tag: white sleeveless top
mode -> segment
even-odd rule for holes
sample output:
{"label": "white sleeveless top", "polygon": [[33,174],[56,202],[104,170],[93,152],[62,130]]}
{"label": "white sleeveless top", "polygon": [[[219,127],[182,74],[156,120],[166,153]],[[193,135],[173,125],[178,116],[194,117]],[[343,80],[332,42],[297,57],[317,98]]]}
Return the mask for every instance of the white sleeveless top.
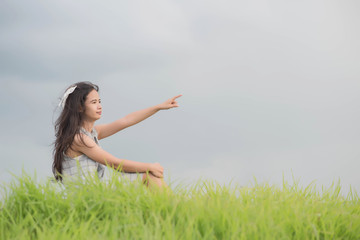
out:
{"label": "white sleeveless top", "polygon": [[[62,169],[63,179],[69,179],[75,177],[75,178],[79,177],[82,179],[89,175],[94,176],[96,172],[100,180],[103,178],[105,169],[106,166],[91,159],[87,155],[83,154],[74,158],[69,157],[64,152],[64,159],[62,163]],[[87,131],[83,128],[81,128],[80,131],[94,140],[97,145],[99,145],[98,140],[98,134],[94,127],[91,133]]]}

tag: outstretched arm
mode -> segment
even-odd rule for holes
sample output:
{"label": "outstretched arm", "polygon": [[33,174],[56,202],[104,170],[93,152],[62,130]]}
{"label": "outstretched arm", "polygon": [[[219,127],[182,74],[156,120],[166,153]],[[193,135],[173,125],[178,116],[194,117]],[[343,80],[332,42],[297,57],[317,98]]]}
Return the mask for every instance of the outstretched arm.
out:
{"label": "outstretched arm", "polygon": [[175,107],[179,107],[179,106],[175,99],[182,96],[183,95],[179,95],[172,98],[171,98],[160,104],[144,109],[131,113],[124,117],[113,122],[109,124],[107,124],[99,125],[95,127],[98,133],[98,138],[101,139],[112,135],[126,128],[136,124],[142,121],[151,116],[160,110],[166,110]]}

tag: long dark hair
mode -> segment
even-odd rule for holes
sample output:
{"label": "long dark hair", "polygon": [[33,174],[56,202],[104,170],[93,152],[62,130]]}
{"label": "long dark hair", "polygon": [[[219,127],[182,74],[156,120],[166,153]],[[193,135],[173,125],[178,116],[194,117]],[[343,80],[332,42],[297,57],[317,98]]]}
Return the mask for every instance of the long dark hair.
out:
{"label": "long dark hair", "polygon": [[[68,89],[72,87],[77,86],[72,93],[68,95],[61,113],[55,123],[55,133],[56,139],[54,143],[53,156],[54,159],[52,167],[52,171],[56,180],[58,181],[62,181],[62,163],[64,158],[64,154],[69,148],[72,149],[71,147],[74,140],[75,135],[80,133],[81,127],[83,123],[85,107],[85,101],[88,94],[93,90],[99,91],[99,87],[96,85],[89,82],[79,82],[70,86]],[[80,134],[80,138],[83,143],[82,135]]]}

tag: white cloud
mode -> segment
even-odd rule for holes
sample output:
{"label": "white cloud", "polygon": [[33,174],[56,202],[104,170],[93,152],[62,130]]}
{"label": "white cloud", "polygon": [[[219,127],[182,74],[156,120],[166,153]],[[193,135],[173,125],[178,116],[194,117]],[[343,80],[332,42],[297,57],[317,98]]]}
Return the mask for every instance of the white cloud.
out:
{"label": "white cloud", "polygon": [[0,142],[0,150],[2,155],[1,162],[2,167],[0,174],[0,182],[8,182],[14,177],[10,174],[12,173],[18,176],[22,173],[22,169],[28,174],[33,176],[36,171],[38,179],[43,179],[49,176],[52,176],[51,168],[52,164],[52,156],[51,150],[48,146],[40,144],[34,141],[34,136],[27,136],[23,135],[23,136],[16,135],[14,136],[5,136]]}
{"label": "white cloud", "polygon": [[[202,176],[225,182],[233,177],[242,183],[252,180],[252,172],[259,179],[279,181],[283,169],[290,177],[289,169],[293,169],[296,176],[308,181],[319,178],[324,184],[335,176],[343,176],[345,185],[359,182],[356,171],[357,167],[359,135],[358,93],[360,72],[358,64],[360,34],[356,27],[360,20],[356,11],[358,3],[339,3],[315,1],[295,2],[279,2],[193,1],[173,2],[159,0],[155,1],[111,1],[105,4],[94,1],[70,1],[35,3],[5,1],[0,9],[2,36],[0,40],[0,81],[4,86],[1,90],[1,119],[3,141],[1,147],[7,158],[21,159],[7,166],[11,169],[26,160],[25,153],[42,156],[38,163],[49,159],[44,146],[53,140],[52,113],[63,90],[72,83],[85,80],[99,84],[104,110],[103,122],[110,122],[133,111],[157,104],[177,94],[184,94],[179,100],[180,108],[161,112],[147,120],[103,142],[104,148],[117,156],[144,162],[159,161],[175,176],[191,179]],[[19,147],[25,151],[16,151]]]}
{"label": "white cloud", "polygon": [[243,151],[230,154],[226,153],[219,154],[211,157],[200,166],[189,166],[186,170],[171,175],[171,179],[188,183],[194,182],[199,179],[214,180],[220,184],[238,184],[241,186],[248,186],[254,183],[254,176],[259,183],[267,183],[281,187],[283,182],[283,173],[285,182],[290,184],[294,184],[293,177],[299,181],[301,187],[308,186],[313,180],[316,185],[316,190],[321,191],[322,187],[329,188],[333,180],[337,182],[338,178],[341,178],[342,193],[344,196],[348,194],[351,187],[359,192],[360,188],[354,177],[359,166],[358,159],[360,152],[356,150],[356,145],[317,145],[312,147],[292,149],[269,149],[265,150],[260,148],[256,151]]}

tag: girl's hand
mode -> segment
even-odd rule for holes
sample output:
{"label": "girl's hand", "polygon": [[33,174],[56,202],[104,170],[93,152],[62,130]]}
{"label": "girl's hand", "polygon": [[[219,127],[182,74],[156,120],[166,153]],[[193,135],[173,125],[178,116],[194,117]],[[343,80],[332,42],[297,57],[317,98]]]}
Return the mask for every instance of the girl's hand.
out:
{"label": "girl's hand", "polygon": [[149,171],[150,172],[155,176],[161,178],[163,178],[163,170],[164,170],[162,166],[158,163],[153,163],[155,164],[151,164]]}
{"label": "girl's hand", "polygon": [[177,98],[182,96],[183,95],[180,95],[176,96],[167,100],[163,103],[159,104],[158,106],[160,110],[167,109],[165,110],[175,107],[179,107],[178,103],[174,100]]}

